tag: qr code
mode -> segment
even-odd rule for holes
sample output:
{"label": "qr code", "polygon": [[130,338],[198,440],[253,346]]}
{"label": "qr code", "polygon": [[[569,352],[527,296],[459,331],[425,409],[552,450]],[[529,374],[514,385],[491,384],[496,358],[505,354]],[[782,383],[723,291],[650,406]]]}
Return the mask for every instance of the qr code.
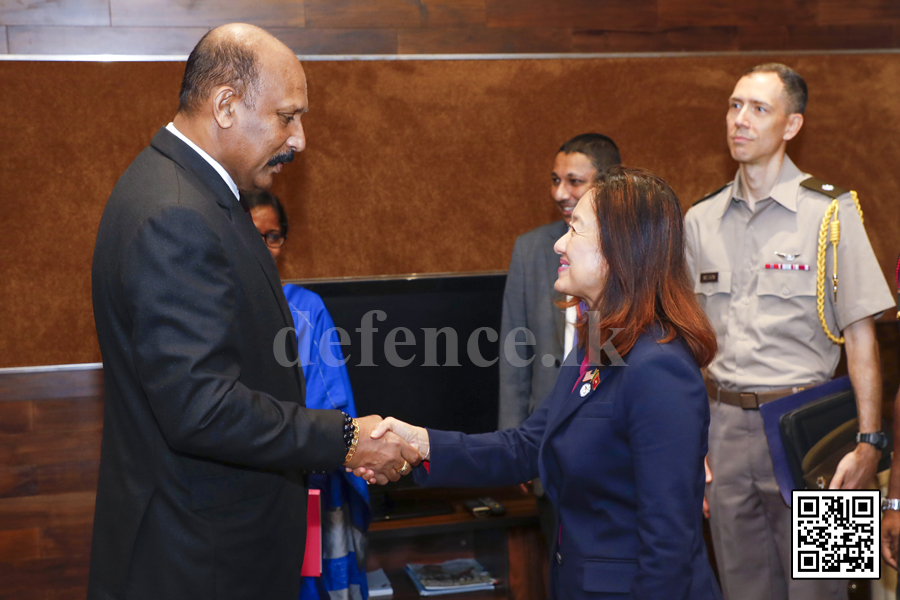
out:
{"label": "qr code", "polygon": [[880,492],[876,490],[793,490],[792,495],[792,561],[793,579],[843,579],[851,577],[857,579],[876,579],[880,577],[879,541],[880,537]]}

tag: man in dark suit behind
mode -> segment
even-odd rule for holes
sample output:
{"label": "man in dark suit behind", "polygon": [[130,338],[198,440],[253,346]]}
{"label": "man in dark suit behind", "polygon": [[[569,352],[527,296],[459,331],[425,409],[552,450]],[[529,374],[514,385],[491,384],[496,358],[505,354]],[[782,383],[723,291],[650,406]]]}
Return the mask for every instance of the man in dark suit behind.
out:
{"label": "man in dark suit behind", "polygon": [[[553,246],[566,232],[573,211],[578,201],[589,189],[595,175],[622,161],[615,141],[604,135],[589,132],[572,138],[560,147],[551,174],[551,198],[559,209],[563,219],[539,227],[520,236],[515,243],[504,292],[500,340],[501,346],[499,365],[499,429],[506,429],[520,426],[552,392],[563,360],[568,350],[572,348],[572,339],[567,340],[567,328],[570,338],[574,335],[574,327],[565,323],[575,321],[574,306],[566,313],[555,306],[554,301],[565,300],[565,296],[554,290],[560,263]],[[545,496],[540,480],[534,480],[533,485],[540,512],[541,526],[549,548],[553,547],[557,529],[553,510]]]}
{"label": "man in dark suit behind", "polygon": [[105,376],[105,413],[88,594],[89,599],[297,599],[306,530],[307,492],[304,473],[371,464],[379,481],[396,480],[418,455],[398,437],[381,446],[367,435],[381,418],[372,416],[350,423],[340,411],[309,410],[304,407],[305,385],[296,358],[292,321],[272,258],[239,201],[239,190],[263,189],[306,143],[300,121],[308,106],[305,75],[298,60],[288,48],[257,27],[235,24],[212,30],[199,43],[187,62],[177,116],[134,161],[112,191],[99,227],[92,270],[93,305]]}
{"label": "man in dark suit behind", "polygon": [[[621,162],[620,153],[614,141],[605,135],[590,133],[576,136],[560,146],[551,175],[551,198],[558,207],[563,218],[525,233],[516,240],[511,260],[504,294],[501,332],[499,429],[518,427],[552,391],[564,356],[571,345],[565,346],[565,313],[554,305],[554,301],[566,299],[554,289],[560,262],[552,246],[565,233],[575,205],[589,188],[595,174]],[[511,345],[517,340],[519,347]]]}

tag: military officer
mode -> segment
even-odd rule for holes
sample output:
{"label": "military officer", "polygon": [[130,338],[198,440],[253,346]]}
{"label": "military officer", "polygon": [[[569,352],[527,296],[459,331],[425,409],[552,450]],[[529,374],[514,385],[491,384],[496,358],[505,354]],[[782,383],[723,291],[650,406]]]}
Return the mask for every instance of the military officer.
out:
{"label": "military officer", "polygon": [[856,194],[803,173],[786,154],[786,145],[802,128],[807,97],[806,83],[794,69],[775,63],[753,67],[739,79],[731,96],[726,118],[728,147],[739,168],[733,181],[696,204],[686,215],[687,258],[698,296],[716,331],[719,351],[706,376],[711,405],[708,464],[713,477],[707,488],[713,543],[725,598],[730,600],[847,598],[847,582],[840,580],[792,580],[790,510],[784,503],[776,484],[758,406],[832,377],[840,356],[840,344],[845,343],[851,380],[857,400],[860,429],[857,448],[842,459],[831,483],[832,488],[856,489],[867,486],[875,472],[881,442],[881,373],[873,317],[894,303],[864,229]]}

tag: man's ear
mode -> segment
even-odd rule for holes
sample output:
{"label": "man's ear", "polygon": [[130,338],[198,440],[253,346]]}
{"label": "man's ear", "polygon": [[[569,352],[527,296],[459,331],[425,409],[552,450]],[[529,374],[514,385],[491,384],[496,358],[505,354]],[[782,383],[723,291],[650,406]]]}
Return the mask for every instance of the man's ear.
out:
{"label": "man's ear", "polygon": [[227,86],[221,86],[214,90],[212,97],[213,101],[213,115],[219,127],[225,129],[232,127],[235,121],[235,110],[240,98],[233,87]]}
{"label": "man's ear", "polygon": [[786,141],[793,139],[799,132],[804,122],[804,116],[799,113],[793,113],[789,116],[783,139]]}

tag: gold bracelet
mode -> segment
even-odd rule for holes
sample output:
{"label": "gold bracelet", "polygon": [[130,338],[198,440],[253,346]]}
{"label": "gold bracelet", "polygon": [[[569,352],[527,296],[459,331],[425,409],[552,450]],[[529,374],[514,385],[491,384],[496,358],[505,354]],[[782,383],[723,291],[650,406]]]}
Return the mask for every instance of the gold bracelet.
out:
{"label": "gold bracelet", "polygon": [[346,466],[352,459],[356,451],[359,439],[359,426],[356,418],[352,419],[353,429],[353,436],[350,447],[348,448],[346,456],[343,464]]}

